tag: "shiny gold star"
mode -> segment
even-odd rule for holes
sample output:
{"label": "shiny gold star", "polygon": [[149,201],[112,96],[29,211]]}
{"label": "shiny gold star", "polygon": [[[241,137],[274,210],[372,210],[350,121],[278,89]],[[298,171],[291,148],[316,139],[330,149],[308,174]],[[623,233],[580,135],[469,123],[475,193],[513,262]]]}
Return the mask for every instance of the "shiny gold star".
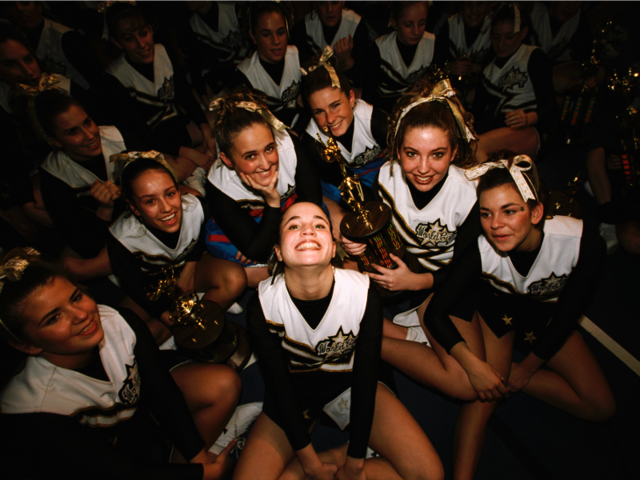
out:
{"label": "shiny gold star", "polygon": [[505,323],[507,325],[512,325],[512,317],[509,317],[505,314],[503,318],[502,319]]}
{"label": "shiny gold star", "polygon": [[349,409],[348,400],[343,397],[337,405],[339,408],[341,413]]}
{"label": "shiny gold star", "polygon": [[526,336],[525,341],[529,341],[532,344],[534,340],[538,339],[534,336],[533,331],[529,333],[524,332]]}

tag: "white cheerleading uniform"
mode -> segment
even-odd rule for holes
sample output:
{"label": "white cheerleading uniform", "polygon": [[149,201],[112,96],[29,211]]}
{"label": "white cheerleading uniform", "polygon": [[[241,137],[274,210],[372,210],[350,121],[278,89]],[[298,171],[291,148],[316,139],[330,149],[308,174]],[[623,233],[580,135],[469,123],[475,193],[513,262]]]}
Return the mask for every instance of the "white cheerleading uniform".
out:
{"label": "white cheerleading uniform", "polygon": [[552,60],[556,62],[567,62],[572,60],[571,55],[571,50],[568,46],[568,44],[577,31],[580,22],[581,14],[580,10],[571,18],[562,24],[555,36],[552,34],[550,16],[547,8],[539,2],[534,2],[531,18],[533,26],[539,45],[548,56]]}
{"label": "white cheerleading uniform", "polygon": [[491,44],[490,37],[491,19],[487,16],[484,20],[480,33],[474,41],[472,45],[468,46],[465,36],[464,21],[459,13],[448,18],[449,32],[449,50],[451,55],[456,59],[464,55],[471,57],[472,61],[479,64],[491,54]]}
{"label": "white cheerleading uniform", "polygon": [[494,61],[485,68],[483,74],[483,79],[486,90],[492,95],[500,99],[494,114],[505,113],[517,110],[528,112],[537,109],[537,102],[533,85],[528,70],[528,65],[531,54],[537,47],[522,44],[519,49],[515,52],[502,68],[497,67]]}
{"label": "white cheerleading uniform", "polygon": [[247,58],[238,65],[238,70],[244,74],[251,83],[252,88],[260,91],[266,95],[266,102],[272,112],[277,112],[285,108],[296,108],[296,101],[300,88],[302,75],[300,69],[300,64],[297,46],[289,45],[284,58],[284,68],[281,80],[280,85],[276,84],[260,63],[258,52],[255,52],[251,57]]}
{"label": "white cheerleading uniform", "polygon": [[545,221],[543,241],[536,259],[527,276],[520,275],[513,265],[509,257],[498,254],[484,236],[479,236],[478,243],[482,265],[482,278],[488,280],[492,287],[504,293],[525,296],[532,299],[545,302],[557,302],[559,296],[578,260],[583,229],[583,221],[569,217],[557,216]]}
{"label": "white cheerleading uniform", "polygon": [[[343,157],[349,166],[353,168],[360,167],[369,163],[378,158],[381,151],[381,147],[376,141],[371,130],[371,119],[373,111],[373,106],[362,100],[357,100],[353,110],[354,114],[354,130],[353,135],[352,150],[348,151],[340,142],[337,142]],[[320,135],[325,145],[329,137],[319,128],[315,120],[309,122],[306,132],[316,141]]]}
{"label": "white cheerleading uniform", "polygon": [[63,75],[70,78],[76,83],[86,90],[91,87],[85,77],[67,60],[62,47],[62,38],[64,34],[73,30],[63,25],[45,18],[44,25],[36,51],[37,55],[41,58],[44,66],[50,72]]}
{"label": "white cheerleading uniform", "polygon": [[170,248],[157,238],[130,212],[121,215],[118,219],[110,228],[111,235],[117,240],[130,252],[141,261],[143,271],[157,271],[161,268],[167,266],[181,267],[185,263],[185,259],[197,244],[201,231],[201,227],[204,221],[204,212],[199,200],[190,194],[181,196],[182,204],[182,218],[179,238],[175,248]]}
{"label": "white cheerleading uniform", "polygon": [[315,329],[311,329],[293,302],[286,286],[283,274],[278,275],[273,282],[271,278],[261,282],[258,288],[260,301],[265,318],[272,333],[279,335],[282,339],[282,347],[288,353],[287,363],[291,372],[302,372],[309,371],[348,372],[353,370],[355,345],[360,329],[360,323],[365,312],[368,295],[369,283],[368,276],[349,270],[335,269],[334,274],[335,284],[330,304],[321,321]]}
{"label": "white cheerleading uniform", "polygon": [[191,28],[199,40],[217,51],[220,62],[240,62],[246,55],[248,50],[247,45],[244,39],[235,10],[235,4],[223,2],[217,2],[210,8],[218,8],[219,12],[218,23],[218,28],[216,32],[206,23],[198,13],[194,13],[190,19],[190,24]]}
{"label": "white cheerleading uniform", "polygon": [[397,96],[406,92],[415,82],[423,77],[426,73],[433,60],[435,43],[436,39],[434,34],[425,31],[422,38],[419,42],[413,59],[410,66],[405,65],[397,45],[397,31],[380,37],[374,40],[380,52],[381,60],[381,68],[384,73],[385,77],[383,81],[378,87],[378,94],[383,97],[386,96]]}
{"label": "white cheerleading uniform", "polygon": [[351,10],[343,9],[340,25],[333,39],[329,40],[325,39],[321,22],[315,10],[305,16],[304,20],[307,37],[307,41],[315,54],[321,52],[328,45],[335,49],[335,45],[340,39],[351,36],[354,37],[356,29],[360,22],[361,18],[358,14]]}
{"label": "white cheerleading uniform", "polygon": [[407,182],[398,165],[394,166],[392,176],[392,162],[386,162],[380,169],[378,180],[378,189],[381,199],[392,208],[394,226],[405,242],[408,251],[415,255],[421,264],[429,271],[436,271],[450,263],[453,256],[455,241],[458,227],[463,224],[476,201],[476,182],[468,181],[464,175],[464,170],[453,165],[449,166],[448,174],[441,189],[431,201],[421,210],[415,207]]}
{"label": "white cheerleading uniform", "polygon": [[49,413],[77,418],[80,424],[95,427],[110,427],[134,416],[140,396],[140,379],[134,352],[136,341],[135,333],[118,312],[107,306],[99,305],[99,312],[105,336],[99,345],[100,359],[109,380],[101,380],[87,376],[76,371],[55,366],[42,357],[32,356],[28,358],[24,369],[12,378],[0,394],[0,402],[3,414]]}
{"label": "white cheerleading uniform", "polygon": [[[41,166],[42,169],[64,182],[76,191],[77,196],[90,195],[89,191],[92,185],[96,181],[103,182],[95,174],[81,166],[81,164],[73,160],[62,149],[49,154]],[[118,129],[112,126],[100,126],[99,131],[102,147],[102,152],[109,181],[115,182],[115,165],[110,163],[110,156],[125,151],[126,147],[122,136]]]}
{"label": "white cheerleading uniform", "polygon": [[[263,210],[265,203],[264,197],[258,193],[249,189],[242,181],[236,171],[225,166],[219,159],[216,164],[210,169],[208,179],[215,187],[240,204],[241,207],[253,210]],[[276,188],[283,204],[294,195],[296,186],[295,177],[297,162],[297,158],[294,145],[288,132],[281,133],[274,130],[274,136],[279,157],[278,172],[278,178]]]}
{"label": "white cheerleading uniform", "polygon": [[154,111],[153,115],[147,119],[147,124],[152,128],[162,122],[178,115],[176,107],[173,102],[175,98],[175,88],[173,67],[165,48],[160,44],[155,44],[155,51],[153,64],[154,68],[154,83],[149,80],[129,64],[123,53],[107,67],[106,71],[117,78],[128,90],[131,96]]}

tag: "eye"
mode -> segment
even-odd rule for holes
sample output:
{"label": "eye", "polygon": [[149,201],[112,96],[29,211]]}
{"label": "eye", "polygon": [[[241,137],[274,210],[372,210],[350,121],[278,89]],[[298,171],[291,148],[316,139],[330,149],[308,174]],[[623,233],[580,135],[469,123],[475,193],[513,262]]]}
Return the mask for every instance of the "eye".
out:
{"label": "eye", "polygon": [[266,148],[265,152],[267,153],[271,153],[275,150],[275,146],[271,145],[270,145]]}
{"label": "eye", "polygon": [[123,42],[128,43],[132,42],[133,41],[133,37],[129,35],[127,35],[123,37]]}
{"label": "eye", "polygon": [[57,314],[53,315],[46,320],[45,325],[50,326],[48,325],[53,325],[59,320],[60,316],[60,314]]}
{"label": "eye", "polygon": [[318,224],[314,226],[316,227],[314,228],[319,229],[326,229],[326,226],[323,224]]}
{"label": "eye", "polygon": [[145,29],[139,32],[140,37],[145,37],[149,34],[149,30]]}
{"label": "eye", "polygon": [[83,123],[86,126],[91,126],[93,122],[88,116]]}
{"label": "eye", "polygon": [[491,215],[487,212],[481,212],[481,218],[489,218],[490,216]]}
{"label": "eye", "polygon": [[167,193],[167,197],[173,197],[175,196],[177,192],[175,191],[170,191]]}
{"label": "eye", "polygon": [[505,214],[510,215],[512,215],[516,213],[517,211],[513,209],[508,209],[504,210]]}
{"label": "eye", "polygon": [[64,131],[65,135],[72,136],[77,134],[78,130],[75,126],[74,128]]}
{"label": "eye", "polygon": [[153,204],[155,200],[153,199],[147,199],[144,203],[147,205],[151,205]]}
{"label": "eye", "polygon": [[297,230],[299,227],[299,225],[293,224],[288,227],[288,230]]}
{"label": "eye", "polygon": [[80,291],[77,292],[77,293],[72,299],[73,302],[77,302],[81,301],[84,296],[84,293]]}

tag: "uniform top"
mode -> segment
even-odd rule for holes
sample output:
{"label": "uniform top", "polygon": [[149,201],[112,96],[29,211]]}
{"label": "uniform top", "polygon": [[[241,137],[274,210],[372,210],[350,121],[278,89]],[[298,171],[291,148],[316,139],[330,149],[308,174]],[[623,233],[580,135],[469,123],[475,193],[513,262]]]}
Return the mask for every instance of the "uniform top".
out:
{"label": "uniform top", "polygon": [[[158,350],[148,329],[132,312],[126,313],[126,319],[110,307],[98,306],[105,336],[97,348],[99,354],[94,356],[88,365],[77,371],[57,367],[40,357],[29,357],[23,370],[10,381],[0,394],[2,413],[0,417],[3,433],[13,440],[7,447],[18,462],[46,471],[46,475],[55,478],[83,479],[90,470],[92,478],[161,479],[202,478],[203,470],[201,465],[156,465],[143,458],[135,458],[130,452],[119,449],[114,439],[128,433],[130,426],[140,427],[146,411],[151,411],[160,424],[167,429],[176,445],[186,458],[193,458],[204,446],[180,391],[168,371],[161,367]],[[49,446],[41,454],[41,462],[31,463],[25,458],[32,450],[24,447],[33,444],[35,438]]]}
{"label": "uniform top", "polygon": [[335,268],[333,285],[328,297],[315,301],[304,302],[290,297],[283,274],[277,276],[272,284],[270,278],[261,283],[248,308],[248,325],[251,338],[266,384],[276,397],[278,406],[285,423],[283,427],[294,450],[304,448],[310,441],[308,433],[303,425],[303,414],[296,391],[324,393],[337,387],[338,394],[352,386],[352,402],[350,423],[351,439],[347,453],[354,458],[364,458],[373,416],[382,331],[382,312],[379,300],[367,277],[356,272]]}
{"label": "uniform top", "polygon": [[[473,62],[485,65],[488,60],[492,55],[492,50],[490,38],[491,20],[488,15],[485,18],[482,25],[473,29],[465,26],[462,16],[458,13],[449,17],[447,24],[448,30],[449,52],[453,59],[457,59],[463,55],[471,57]],[[470,44],[467,38],[467,32],[471,33],[472,29],[477,34]],[[439,35],[444,35],[445,31],[441,31]]]}
{"label": "uniform top", "polygon": [[533,353],[546,361],[554,355],[574,328],[584,309],[584,299],[589,297],[597,285],[597,277],[604,260],[605,251],[602,237],[593,233],[583,231],[582,221],[567,217],[557,217],[545,221],[543,238],[540,246],[533,252],[512,252],[501,256],[482,235],[474,248],[469,248],[452,269],[449,279],[434,296],[425,315],[425,322],[435,339],[448,351],[463,339],[448,316],[448,311],[468,291],[477,287],[478,278],[486,279],[491,288],[503,293],[515,295],[523,301],[554,302],[552,318],[539,342],[532,349]]}
{"label": "uniform top", "polygon": [[[211,8],[205,16],[201,16],[198,12],[194,12],[189,21],[191,28],[199,40],[214,49],[220,62],[233,62],[237,63],[243,60],[247,54],[247,45],[244,39],[236,13],[236,5],[230,4],[223,2],[212,2]],[[211,17],[215,17],[215,25],[212,24]]]}
{"label": "uniform top", "polygon": [[332,39],[325,39],[323,29],[323,25],[315,10],[311,12],[304,17],[304,22],[307,38],[307,42],[311,47],[314,54],[323,51],[325,46],[329,45],[334,49],[336,44],[340,39],[351,36],[354,37],[357,28],[360,23],[361,19],[360,15],[351,10],[342,9],[342,17],[336,32]]}

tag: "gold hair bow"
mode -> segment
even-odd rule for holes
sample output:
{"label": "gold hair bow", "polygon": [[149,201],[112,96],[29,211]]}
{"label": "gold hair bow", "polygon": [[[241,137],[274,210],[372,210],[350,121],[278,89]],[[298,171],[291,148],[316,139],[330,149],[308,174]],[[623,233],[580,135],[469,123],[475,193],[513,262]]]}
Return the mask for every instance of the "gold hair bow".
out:
{"label": "gold hair bow", "polygon": [[52,74],[43,73],[40,78],[37,86],[34,87],[29,85],[21,84],[17,85],[17,89],[23,93],[31,97],[35,97],[36,96],[44,91],[54,88],[56,84],[60,83],[60,80]]}
{"label": "gold hair bow", "polygon": [[[233,104],[234,107],[241,108],[248,111],[259,113],[273,128],[282,133],[288,129],[289,127],[275,117],[267,108],[263,108],[254,102],[246,101],[241,101]],[[219,98],[214,100],[210,103],[209,110],[214,111],[220,109],[221,103],[226,100]]]}
{"label": "gold hair bow", "polygon": [[[473,180],[485,174],[489,171],[495,168],[503,168],[508,169],[524,201],[533,200],[538,201],[537,194],[531,187],[525,178],[523,172],[530,171],[533,167],[533,163],[528,155],[517,155],[513,160],[511,167],[508,166],[508,161],[503,159],[496,162],[487,162],[472,168],[466,171],[465,175],[468,180]],[[520,166],[523,162],[526,166]]]}
{"label": "gold hair bow", "polygon": [[97,8],[98,13],[102,13],[106,12],[109,8],[115,4],[120,3],[127,3],[132,5],[136,5],[136,1],[132,1],[123,0],[119,1],[106,1],[98,2],[98,10]]}
{"label": "gold hair bow", "polygon": [[133,162],[141,158],[145,158],[152,159],[163,165],[170,173],[176,182],[178,184],[178,178],[173,168],[169,165],[160,152],[151,150],[153,151],[141,152],[135,151],[110,155],[110,164],[122,163],[119,170],[120,174],[115,176],[120,177],[127,166]]}
{"label": "gold hair bow", "polygon": [[332,87],[337,88],[341,88],[340,82],[338,76],[334,67],[329,63],[329,59],[333,56],[334,53],[331,47],[327,45],[324,50],[317,64],[309,67],[307,72],[302,68],[300,68],[301,74],[305,76],[312,72],[316,69],[322,66],[327,70],[331,79],[332,83]]}
{"label": "gold hair bow", "polygon": [[5,279],[14,282],[21,280],[23,274],[30,262],[40,256],[40,253],[36,250],[30,247],[20,248],[8,253],[4,264],[0,266],[0,293],[3,289]]}
{"label": "gold hair bow", "polygon": [[430,95],[423,97],[412,103],[403,109],[398,119],[395,130],[396,137],[402,120],[410,110],[421,104],[430,102],[437,101],[448,105],[456,121],[460,133],[468,143],[477,139],[473,133],[466,124],[464,116],[459,107],[455,102],[451,100],[456,94],[455,90],[451,86],[449,79],[444,79],[436,84]]}

